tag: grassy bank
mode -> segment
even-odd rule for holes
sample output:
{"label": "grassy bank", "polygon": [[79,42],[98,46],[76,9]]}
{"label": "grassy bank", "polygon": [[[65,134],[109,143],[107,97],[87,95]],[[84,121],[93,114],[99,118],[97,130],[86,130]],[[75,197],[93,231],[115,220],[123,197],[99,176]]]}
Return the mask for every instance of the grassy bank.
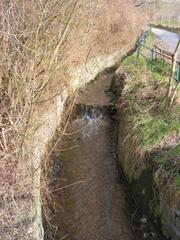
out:
{"label": "grassy bank", "polygon": [[[155,148],[163,152],[163,148],[170,149],[165,152],[174,158],[174,162],[176,162],[176,158],[180,156],[180,144],[179,140],[180,136],[180,107],[178,103],[179,102],[175,102],[171,111],[168,112],[164,110],[165,102],[165,98],[169,77],[164,73],[153,67],[141,56],[138,60],[135,53],[135,55],[128,57],[123,63],[123,65],[128,77],[126,83],[123,97],[126,103],[126,112],[128,115],[128,122],[132,124],[132,129],[137,134],[142,151],[152,152]],[[156,161],[160,166],[165,167],[166,165],[160,156],[160,159],[157,158]],[[177,174],[174,177],[174,183],[178,183],[179,175],[177,170]],[[167,168],[174,171],[174,164],[173,169]],[[179,166],[179,163],[175,164]],[[171,157],[169,158],[173,161]]]}
{"label": "grassy bank", "polygon": [[178,18],[174,19],[175,18],[170,19],[172,18],[168,19],[157,20],[156,24],[159,25],[167,27],[174,27],[172,28],[176,27],[174,28],[179,27],[180,27],[180,21],[179,23]]}
{"label": "grassy bank", "polygon": [[173,168],[168,167],[168,170],[174,171],[176,167],[176,175],[173,174],[174,179],[174,183],[178,183],[180,166],[176,158],[180,156],[180,144],[179,140],[180,136],[180,108],[179,103],[175,102],[171,111],[164,111],[165,101],[165,96],[168,83],[168,77],[157,69],[151,67],[147,61],[143,58],[137,59],[136,54],[127,58],[123,63],[123,65],[128,76],[127,84],[126,84],[123,97],[126,104],[126,113],[128,113],[128,120],[132,127],[133,131],[138,137],[142,151],[146,151],[150,152],[156,149],[163,152],[164,148],[169,149],[165,152],[169,154],[169,158],[167,158],[162,161],[161,154],[156,158],[155,162],[160,166],[166,169],[167,164]]}
{"label": "grassy bank", "polygon": [[[137,58],[137,53],[128,57],[123,61],[121,70],[125,79],[125,83],[123,93],[120,99],[121,107],[123,103],[123,108],[120,119],[118,147],[120,164],[124,171],[126,177],[132,188],[132,192],[139,208],[148,214],[161,230],[167,238],[171,237],[171,239],[175,240],[179,239],[180,234],[179,229],[180,220],[177,214],[180,210],[180,117],[179,92],[171,110],[165,110],[165,100],[168,86],[169,76],[163,71],[151,65],[145,58],[141,57]],[[155,40],[154,36],[150,36],[145,45],[153,46]],[[170,65],[165,64],[166,69],[170,69]],[[157,63],[162,65],[161,61],[156,59]]]}

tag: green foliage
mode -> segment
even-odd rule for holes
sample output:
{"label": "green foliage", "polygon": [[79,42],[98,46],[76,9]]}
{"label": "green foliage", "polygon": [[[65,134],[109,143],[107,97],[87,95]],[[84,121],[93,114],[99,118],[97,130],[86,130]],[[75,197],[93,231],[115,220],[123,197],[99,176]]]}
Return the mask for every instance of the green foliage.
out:
{"label": "green foliage", "polygon": [[165,116],[159,115],[154,117],[152,116],[148,113],[147,113],[143,115],[141,113],[140,117],[141,116],[140,122],[142,123],[140,126],[139,131],[139,135],[142,140],[142,144],[146,150],[150,150],[152,148],[156,146],[161,142],[162,138],[163,138],[172,132],[176,130],[180,130],[178,129],[178,125],[172,121],[166,121],[169,120],[164,117]]}
{"label": "green foliage", "polygon": [[[160,153],[160,156],[159,156],[154,159],[155,163],[157,163],[159,165],[163,166],[167,169],[171,168],[171,161],[172,161],[178,157],[176,156],[180,156],[180,145],[179,145],[175,147],[170,149],[165,150]],[[179,163],[179,159],[177,162],[177,166]]]}
{"label": "green foliage", "polygon": [[132,107],[132,104],[131,107],[131,113],[128,114],[130,114],[129,119],[133,126],[133,129],[136,129],[136,132],[139,137],[142,146],[144,150],[149,150],[149,151],[154,147],[158,146],[163,138],[169,135],[174,132],[180,132],[180,125],[179,121],[177,117],[173,118],[173,114],[169,114],[168,116],[161,114],[157,115],[153,115],[148,112],[143,112],[143,109],[144,105],[141,106],[135,102]]}
{"label": "green foliage", "polygon": [[177,188],[180,188],[180,174],[178,174],[175,179],[175,184]]}

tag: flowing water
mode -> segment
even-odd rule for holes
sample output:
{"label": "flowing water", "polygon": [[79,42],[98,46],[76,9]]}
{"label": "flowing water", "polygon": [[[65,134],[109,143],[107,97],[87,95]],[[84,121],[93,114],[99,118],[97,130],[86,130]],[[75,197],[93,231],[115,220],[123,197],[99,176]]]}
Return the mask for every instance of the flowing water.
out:
{"label": "flowing water", "polygon": [[[61,239],[64,235],[68,237],[65,239],[92,240],[111,240],[109,239],[118,240],[133,240],[130,224],[128,220],[126,209],[127,209],[125,197],[124,188],[118,181],[118,172],[116,166],[116,160],[115,147],[113,143],[111,135],[113,131],[111,121],[108,116],[104,116],[97,114],[97,116],[88,116],[86,114],[80,118],[73,121],[70,125],[68,131],[70,135],[64,138],[63,149],[71,148],[62,154],[62,159],[61,166],[62,170],[60,187],[67,186],[56,195],[60,208],[58,209],[56,222],[62,231],[57,239]],[[74,135],[74,131],[80,131]]]}
{"label": "flowing water", "polygon": [[132,214],[131,216],[127,190],[127,186],[117,168],[116,141],[116,125],[112,114],[113,96],[109,89],[114,75],[110,72],[101,75],[98,79],[88,86],[85,90],[81,91],[77,101],[77,116],[71,121],[63,138],[56,147],[52,156],[60,169],[60,177],[56,186],[55,196],[56,208],[55,216],[52,223],[57,226],[56,240],[66,239],[71,240],[124,240],[157,239],[154,234],[152,238],[147,238],[148,234],[144,235],[146,238],[137,236],[131,223]]}

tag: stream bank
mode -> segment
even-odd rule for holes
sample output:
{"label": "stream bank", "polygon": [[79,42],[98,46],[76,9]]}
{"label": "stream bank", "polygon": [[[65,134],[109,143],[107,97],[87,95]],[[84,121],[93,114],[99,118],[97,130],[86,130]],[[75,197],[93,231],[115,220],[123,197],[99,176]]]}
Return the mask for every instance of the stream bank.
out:
{"label": "stream bank", "polygon": [[123,108],[119,117],[118,156],[120,165],[126,177],[137,205],[159,228],[168,239],[175,240],[180,239],[180,165],[179,159],[180,153],[180,109],[178,95],[171,110],[167,114],[164,110],[166,91],[169,79],[167,75],[155,68],[151,68],[146,60],[141,56],[138,60],[136,55],[128,57],[123,63],[121,71],[118,74],[123,75],[125,83],[123,94],[119,96],[120,100],[123,104]]}

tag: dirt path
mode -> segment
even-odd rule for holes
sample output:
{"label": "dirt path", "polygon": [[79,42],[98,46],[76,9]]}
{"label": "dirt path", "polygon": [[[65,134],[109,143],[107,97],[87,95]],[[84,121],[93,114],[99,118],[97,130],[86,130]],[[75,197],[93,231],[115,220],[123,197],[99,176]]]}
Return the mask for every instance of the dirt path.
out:
{"label": "dirt path", "polygon": [[[103,115],[99,110],[93,109],[91,116],[85,114],[72,121],[67,132],[68,135],[64,136],[63,141],[56,150],[56,156],[59,160],[61,169],[60,178],[60,191],[56,192],[56,201],[59,206],[54,221],[60,230],[57,234],[56,239],[83,240],[132,240],[134,239],[132,234],[127,211],[127,206],[125,196],[125,189],[119,177],[116,165],[116,144],[113,136],[114,128],[113,123],[107,114]],[[109,73],[108,78],[107,75],[101,76],[98,81],[91,84],[81,95],[78,101],[83,104],[111,104],[112,97],[108,90],[113,75]],[[73,134],[76,130],[77,133]]]}

